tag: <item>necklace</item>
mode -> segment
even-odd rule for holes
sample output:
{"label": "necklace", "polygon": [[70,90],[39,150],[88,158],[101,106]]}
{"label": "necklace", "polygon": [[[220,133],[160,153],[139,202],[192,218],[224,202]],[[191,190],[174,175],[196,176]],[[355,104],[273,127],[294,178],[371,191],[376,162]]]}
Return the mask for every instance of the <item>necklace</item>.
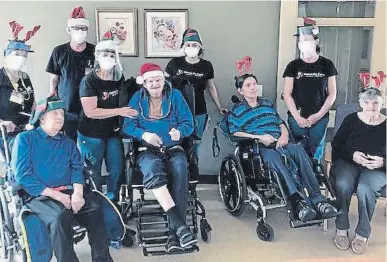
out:
{"label": "necklace", "polygon": [[[20,74],[20,72],[18,72],[18,80],[16,81],[12,78],[10,72],[5,68],[3,68],[5,73],[7,76],[9,81],[15,92],[16,92],[22,95],[24,100],[28,100],[31,98],[30,94],[27,89],[24,81]],[[22,85],[21,86],[18,84],[19,80],[20,80]],[[20,89],[18,88],[20,87]]]}

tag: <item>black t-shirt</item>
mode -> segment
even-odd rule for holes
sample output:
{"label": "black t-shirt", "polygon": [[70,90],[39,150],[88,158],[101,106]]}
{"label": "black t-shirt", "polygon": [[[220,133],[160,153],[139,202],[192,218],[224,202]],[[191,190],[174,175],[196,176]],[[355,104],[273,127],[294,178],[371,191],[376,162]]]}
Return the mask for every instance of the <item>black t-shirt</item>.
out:
{"label": "black t-shirt", "polygon": [[332,142],[333,156],[335,160],[340,158],[356,164],[353,160],[353,154],[355,151],[359,151],[365,154],[375,155],[381,157],[386,158],[386,121],[384,121],[378,125],[369,125],[360,120],[357,113],[352,113],[346,117],[336,134]]}
{"label": "black t-shirt", "polygon": [[79,114],[81,107],[79,96],[79,83],[85,75],[85,70],[86,66],[94,65],[94,53],[95,45],[86,42],[86,48],[81,52],[76,52],[70,47],[70,43],[65,43],[67,44],[60,45],[54,48],[46,69],[46,72],[54,74],[59,76],[58,93],[59,98],[65,102],[67,112]]}
{"label": "black t-shirt", "polygon": [[207,113],[207,111],[204,92],[207,85],[207,80],[214,79],[214,70],[212,65],[209,61],[202,59],[196,64],[191,64],[186,61],[184,57],[178,57],[172,59],[168,64],[165,70],[169,75],[174,76],[183,76],[189,80],[194,87],[195,91],[195,114],[199,115]]}
{"label": "black t-shirt", "polygon": [[307,117],[318,112],[323,105],[328,95],[328,78],[338,74],[336,69],[332,61],[320,55],[318,59],[315,63],[307,63],[300,59],[294,60],[288,64],[282,77],[290,77],[294,78],[294,83],[292,95],[297,108],[301,110],[301,117]]}
{"label": "black t-shirt", "polygon": [[[6,73],[4,68],[0,68],[0,119],[8,121],[12,121],[15,125],[19,126],[28,124],[29,119],[28,115],[19,114],[22,112],[30,114],[34,101],[34,92],[29,76],[25,73],[21,71],[21,77],[18,82],[17,93],[12,84]],[[22,99],[12,99],[11,97],[13,93]]]}
{"label": "black t-shirt", "polygon": [[[112,109],[119,107],[119,90],[121,85],[124,80],[124,76],[118,81],[111,81],[103,80],[96,75],[95,71],[93,71],[83,78],[80,84],[79,97],[97,97],[97,108]],[[119,121],[119,116],[102,119],[92,119],[87,117],[82,108],[80,115],[78,125],[78,131],[82,134],[89,137],[105,138],[118,135]]]}

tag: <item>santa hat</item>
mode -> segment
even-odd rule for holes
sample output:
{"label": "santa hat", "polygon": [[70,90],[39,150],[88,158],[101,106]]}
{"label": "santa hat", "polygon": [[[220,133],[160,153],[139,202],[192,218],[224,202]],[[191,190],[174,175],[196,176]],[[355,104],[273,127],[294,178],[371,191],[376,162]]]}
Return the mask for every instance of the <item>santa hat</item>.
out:
{"label": "santa hat", "polygon": [[146,63],[142,65],[140,70],[140,74],[136,79],[136,83],[140,85],[144,83],[144,81],[152,77],[160,76],[164,78],[164,76],[163,71],[162,71],[160,66],[156,64],[150,63]]}
{"label": "santa hat", "polygon": [[117,47],[113,39],[113,35],[112,35],[111,31],[109,31],[105,33],[101,41],[97,44],[95,48],[95,52],[100,51],[104,51],[108,50],[112,51],[116,51]]}
{"label": "santa hat", "polygon": [[68,27],[79,26],[83,25],[89,27],[89,22],[86,18],[85,13],[82,7],[80,6],[74,9],[71,14],[70,17],[67,22]]}
{"label": "santa hat", "polygon": [[10,54],[11,52],[15,50],[19,50],[27,52],[34,52],[31,50],[31,46],[24,43],[31,39],[40,28],[40,25],[36,26],[30,31],[27,32],[25,37],[23,40],[19,39],[19,33],[24,27],[15,21],[10,21],[9,24],[11,28],[12,32],[13,39],[11,40],[4,51],[4,55],[6,56]]}

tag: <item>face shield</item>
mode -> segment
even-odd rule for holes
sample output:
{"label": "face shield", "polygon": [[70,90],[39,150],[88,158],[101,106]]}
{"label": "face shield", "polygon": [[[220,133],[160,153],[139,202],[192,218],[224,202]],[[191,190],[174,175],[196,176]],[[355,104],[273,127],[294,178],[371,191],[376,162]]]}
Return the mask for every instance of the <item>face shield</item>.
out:
{"label": "face shield", "polygon": [[96,45],[95,60],[95,64],[94,66],[95,70],[103,70],[112,72],[113,77],[113,81],[117,81],[121,79],[123,75],[123,69],[119,59],[118,47],[110,39],[106,41],[102,41]]}
{"label": "face shield", "polygon": [[300,50],[300,54],[301,58],[309,58],[317,54],[316,50],[318,42],[315,39],[319,32],[318,31],[318,26],[309,25],[307,26],[303,26],[298,28],[298,32],[295,36],[299,37],[298,38],[298,49]]}

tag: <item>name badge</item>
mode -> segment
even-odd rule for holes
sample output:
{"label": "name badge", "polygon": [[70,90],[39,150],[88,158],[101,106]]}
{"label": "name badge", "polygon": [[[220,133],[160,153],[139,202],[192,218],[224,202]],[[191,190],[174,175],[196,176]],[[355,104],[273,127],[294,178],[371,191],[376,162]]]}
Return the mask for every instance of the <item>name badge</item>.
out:
{"label": "name badge", "polygon": [[17,92],[13,91],[10,97],[9,101],[17,104],[22,105],[24,104],[24,99],[23,95]]}

